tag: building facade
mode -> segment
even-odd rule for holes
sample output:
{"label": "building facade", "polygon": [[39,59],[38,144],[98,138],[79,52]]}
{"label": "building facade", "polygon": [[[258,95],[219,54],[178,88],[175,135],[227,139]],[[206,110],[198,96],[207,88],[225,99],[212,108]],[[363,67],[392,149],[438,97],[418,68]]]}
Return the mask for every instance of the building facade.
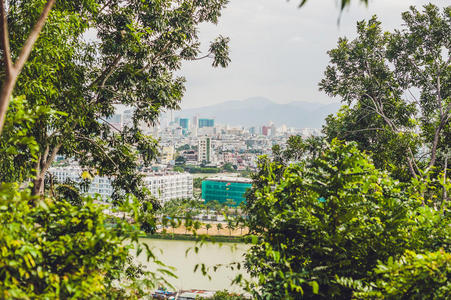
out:
{"label": "building facade", "polygon": [[252,180],[247,178],[231,177],[219,177],[215,178],[211,178],[205,179],[202,183],[202,199],[206,202],[213,201],[215,200],[221,203],[226,203],[232,206],[238,206],[241,202],[245,202],[246,199],[245,196],[246,191],[251,188],[252,184]]}
{"label": "building facade", "polygon": [[193,196],[193,176],[188,173],[155,173],[153,174],[149,174],[143,178],[143,180],[146,186],[157,199],[162,203],[166,202],[173,199],[191,199]]}
{"label": "building facade", "polygon": [[181,127],[184,129],[189,129],[189,125],[190,121],[189,123],[190,120],[187,118],[180,118],[179,121],[180,128]]}
{"label": "building facade", "polygon": [[211,161],[211,138],[209,137],[202,137],[204,138],[199,138],[198,145],[198,161],[199,163],[206,162],[208,162],[207,163]]}
{"label": "building facade", "polygon": [[214,127],[214,119],[207,119],[201,118],[199,119],[198,120],[198,128],[209,127]]}
{"label": "building facade", "polygon": [[[48,171],[58,183],[64,183],[68,181],[79,183],[82,181],[82,176],[83,170],[78,166],[68,166],[66,167],[52,167]],[[93,197],[98,195],[104,200],[110,199],[113,191],[113,188],[111,184],[111,180],[109,178],[102,176],[94,176],[89,187],[87,194]]]}

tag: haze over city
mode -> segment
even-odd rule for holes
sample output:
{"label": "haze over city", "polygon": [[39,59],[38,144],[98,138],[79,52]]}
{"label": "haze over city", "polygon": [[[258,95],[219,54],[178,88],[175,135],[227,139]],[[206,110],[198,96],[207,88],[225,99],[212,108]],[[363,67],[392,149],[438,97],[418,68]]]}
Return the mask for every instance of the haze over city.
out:
{"label": "haze over city", "polygon": [[270,0],[231,0],[219,19],[218,25],[204,24],[200,26],[200,39],[203,45],[202,49],[207,50],[209,42],[219,34],[230,37],[231,64],[225,69],[211,68],[211,60],[185,62],[180,73],[187,78],[187,89],[181,104],[181,108],[194,108],[216,104],[231,100],[241,100],[253,97],[266,97],[277,103],[287,103],[295,101],[330,103],[337,100],[333,100],[318,90],[318,84],[329,61],[327,51],[335,47],[339,37],[346,36],[352,39],[356,34],[356,22],[377,15],[385,30],[392,30],[399,27],[402,22],[400,15],[410,5],[421,6],[428,3],[432,3],[442,7],[450,2],[446,0],[395,0],[370,0],[368,7],[358,1],[351,1],[351,5],[340,12],[337,0],[310,0],[300,9],[296,8],[300,1]]}

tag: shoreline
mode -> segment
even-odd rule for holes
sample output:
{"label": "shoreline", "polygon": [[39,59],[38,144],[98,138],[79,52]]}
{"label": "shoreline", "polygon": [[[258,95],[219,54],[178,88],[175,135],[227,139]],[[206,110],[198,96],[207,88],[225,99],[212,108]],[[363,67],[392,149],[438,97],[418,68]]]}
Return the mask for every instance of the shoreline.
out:
{"label": "shoreline", "polygon": [[171,240],[194,241],[201,241],[214,242],[225,243],[223,242],[230,243],[246,243],[246,236],[235,236],[213,235],[195,235],[191,234],[165,233],[166,234],[160,233],[153,234],[146,234],[139,237],[145,238],[156,239]]}

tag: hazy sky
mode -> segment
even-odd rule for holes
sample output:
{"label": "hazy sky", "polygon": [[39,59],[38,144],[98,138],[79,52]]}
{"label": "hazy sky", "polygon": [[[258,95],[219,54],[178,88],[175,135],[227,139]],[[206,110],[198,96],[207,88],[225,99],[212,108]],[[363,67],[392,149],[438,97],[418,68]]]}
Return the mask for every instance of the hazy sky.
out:
{"label": "hazy sky", "polygon": [[318,84],[328,63],[327,51],[335,47],[339,36],[354,37],[356,21],[366,19],[376,14],[382,22],[384,29],[389,30],[400,26],[402,22],[400,14],[408,9],[410,5],[421,6],[430,2],[442,7],[449,4],[449,0],[369,0],[368,8],[356,0],[351,0],[352,6],[344,10],[338,25],[339,10],[337,0],[309,0],[303,8],[297,9],[300,0],[292,0],[288,3],[284,0],[231,0],[217,25],[206,24],[201,27],[200,34],[204,49],[208,49],[208,42],[219,34],[230,37],[231,62],[228,68],[212,68],[209,60],[185,63],[181,73],[187,80],[187,89],[181,108],[191,108],[209,105],[231,100],[239,100],[255,96],[263,96],[279,103],[286,103],[294,101],[317,101],[328,103],[334,101],[318,90]]}

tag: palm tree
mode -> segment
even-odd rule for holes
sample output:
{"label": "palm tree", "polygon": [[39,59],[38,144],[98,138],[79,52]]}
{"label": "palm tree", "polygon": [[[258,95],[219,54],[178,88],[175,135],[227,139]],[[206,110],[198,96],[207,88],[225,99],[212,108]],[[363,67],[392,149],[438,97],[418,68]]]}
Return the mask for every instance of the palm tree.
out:
{"label": "palm tree", "polygon": [[196,234],[198,232],[196,231],[200,229],[202,225],[201,222],[200,222],[196,220],[193,225],[193,227],[195,231]]}
{"label": "palm tree", "polygon": [[207,231],[207,236],[208,234],[208,232],[211,227],[212,229],[212,225],[209,223],[207,223],[205,227]]}
{"label": "palm tree", "polygon": [[242,232],[245,227],[246,229],[246,225],[243,221],[239,223],[240,233],[241,236],[242,234]]}
{"label": "palm tree", "polygon": [[177,226],[177,223],[175,219],[174,218],[173,216],[170,220],[170,224],[172,228],[172,233],[174,234],[175,227]]}
{"label": "palm tree", "polygon": [[161,223],[162,221],[163,231],[165,234],[166,232],[166,230],[168,223],[169,220],[168,217],[163,215],[162,218]]}
{"label": "palm tree", "polygon": [[233,219],[228,219],[227,222],[227,227],[229,230],[229,234],[231,237],[231,233],[234,229],[235,231],[236,225],[236,224]]}
{"label": "palm tree", "polygon": [[185,234],[187,234],[187,231],[190,230],[193,225],[193,219],[191,218],[186,218],[185,221]]}
{"label": "palm tree", "polygon": [[217,223],[216,227],[218,231],[218,235],[219,233],[223,226],[222,227],[222,223]]}

